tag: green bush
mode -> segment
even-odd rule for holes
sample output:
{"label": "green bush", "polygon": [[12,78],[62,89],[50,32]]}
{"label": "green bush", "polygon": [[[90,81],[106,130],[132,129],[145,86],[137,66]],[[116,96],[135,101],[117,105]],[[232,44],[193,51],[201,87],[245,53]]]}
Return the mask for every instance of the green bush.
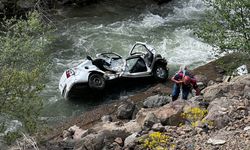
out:
{"label": "green bush", "polygon": [[154,133],[150,133],[145,139],[142,139],[143,149],[159,150],[167,150],[168,144],[169,136],[162,134],[164,133],[156,132],[152,132]]}
{"label": "green bush", "polygon": [[[0,42],[0,89],[0,114],[7,114],[13,118],[17,119],[22,122],[24,127],[27,132],[32,133],[36,130],[38,117],[43,106],[43,102],[40,96],[40,92],[44,89],[44,82],[43,82],[47,67],[48,58],[45,55],[46,50],[53,39],[50,36],[51,28],[43,24],[40,20],[40,16],[37,12],[33,12],[28,14],[27,19],[23,20],[14,18],[10,19],[6,19],[1,23]],[[8,137],[15,138],[19,136],[10,136]]]}
{"label": "green bush", "polygon": [[196,34],[207,42],[213,45],[218,48],[219,52],[228,52],[235,51],[243,53],[250,55],[250,27],[249,29],[250,23],[250,1],[248,0],[204,0],[211,9],[206,12],[206,16],[204,20],[201,20],[199,25],[196,31]]}
{"label": "green bush", "polygon": [[207,121],[203,119],[207,114],[209,112],[205,109],[202,109],[198,107],[194,107],[189,109],[188,110],[180,115],[189,122],[192,127],[197,127],[200,120],[201,121],[203,122],[201,123],[208,123]]}

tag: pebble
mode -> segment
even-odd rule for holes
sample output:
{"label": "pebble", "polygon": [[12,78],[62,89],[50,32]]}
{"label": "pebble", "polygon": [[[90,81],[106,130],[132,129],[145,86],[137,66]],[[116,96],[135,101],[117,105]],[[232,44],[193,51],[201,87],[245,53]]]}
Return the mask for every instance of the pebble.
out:
{"label": "pebble", "polygon": [[246,131],[250,130],[250,126],[246,126],[244,129],[244,131]]}
{"label": "pebble", "polygon": [[221,145],[226,143],[226,141],[225,140],[217,139],[209,138],[207,142],[208,144],[217,145]]}
{"label": "pebble", "polygon": [[176,133],[180,135],[185,135],[186,134],[185,131],[180,131]]}
{"label": "pebble", "polygon": [[235,130],[237,128],[232,127],[228,127],[227,130],[228,131]]}
{"label": "pebble", "polygon": [[121,146],[123,145],[123,141],[122,138],[118,137],[113,141],[115,142]]}

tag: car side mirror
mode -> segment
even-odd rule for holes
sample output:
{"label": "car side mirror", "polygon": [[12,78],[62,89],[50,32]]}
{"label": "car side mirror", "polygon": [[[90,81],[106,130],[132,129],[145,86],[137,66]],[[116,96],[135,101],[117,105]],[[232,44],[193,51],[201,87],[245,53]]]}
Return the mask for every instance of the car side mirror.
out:
{"label": "car side mirror", "polygon": [[86,56],[87,59],[91,61],[93,60],[90,56]]}

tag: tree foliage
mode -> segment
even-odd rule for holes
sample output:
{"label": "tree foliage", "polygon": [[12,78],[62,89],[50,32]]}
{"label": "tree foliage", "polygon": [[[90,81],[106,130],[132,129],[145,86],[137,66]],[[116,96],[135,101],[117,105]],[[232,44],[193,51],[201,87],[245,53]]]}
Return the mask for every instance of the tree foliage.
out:
{"label": "tree foliage", "polygon": [[198,36],[202,38],[207,42],[219,48],[220,52],[234,51],[246,53],[250,54],[250,15],[250,0],[203,0],[212,8],[208,10],[206,14],[205,20],[201,21],[198,28],[196,32]]}
{"label": "tree foliage", "polygon": [[43,81],[44,75],[46,71],[47,61],[48,60],[45,55],[45,51],[51,40],[50,36],[49,36],[51,29],[43,24],[40,20],[40,15],[36,12],[32,12],[34,13],[29,13],[26,20],[22,20],[14,18],[10,19],[5,19],[1,22],[0,43],[0,109],[0,115],[3,114],[10,116],[22,122],[26,130],[30,133],[34,132],[36,130],[37,120],[39,113],[43,106],[42,99],[39,94],[43,90],[44,86]]}

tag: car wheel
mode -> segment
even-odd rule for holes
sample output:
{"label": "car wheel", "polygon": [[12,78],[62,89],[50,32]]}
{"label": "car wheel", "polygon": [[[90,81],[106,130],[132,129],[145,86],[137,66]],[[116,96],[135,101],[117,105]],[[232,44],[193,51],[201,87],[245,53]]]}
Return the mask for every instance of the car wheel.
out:
{"label": "car wheel", "polygon": [[100,90],[104,89],[105,85],[105,80],[103,76],[103,75],[95,73],[94,73],[89,76],[89,80],[88,83],[90,88]]}
{"label": "car wheel", "polygon": [[167,66],[162,65],[158,65],[154,68],[153,73],[153,75],[156,80],[161,81],[165,81],[168,77],[168,71],[166,67]]}

